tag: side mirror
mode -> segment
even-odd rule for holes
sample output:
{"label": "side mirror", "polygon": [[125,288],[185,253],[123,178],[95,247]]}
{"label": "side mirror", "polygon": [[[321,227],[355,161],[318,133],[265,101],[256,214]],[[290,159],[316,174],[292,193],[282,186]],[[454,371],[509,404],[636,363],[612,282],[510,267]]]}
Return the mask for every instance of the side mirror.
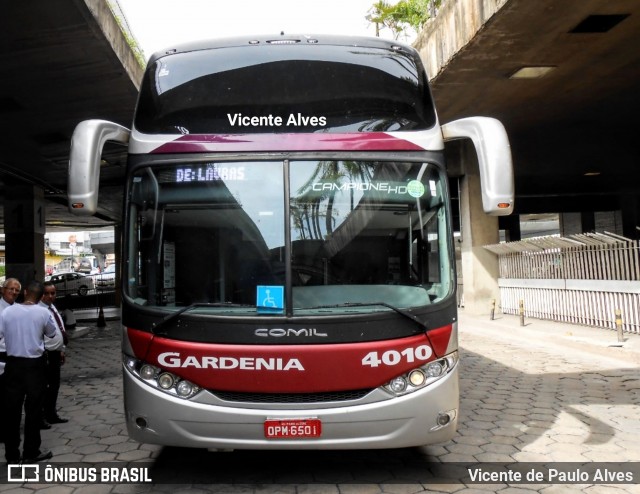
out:
{"label": "side mirror", "polygon": [[467,138],[472,140],[477,154],[478,159],[482,194],[482,202],[485,213],[498,216],[509,215],[513,211],[514,199],[514,184],[512,158],[508,138],[504,127],[500,121],[487,117],[471,117],[461,119],[442,125],[442,130],[444,141]]}
{"label": "side mirror", "polygon": [[70,158],[68,172],[68,184],[67,188],[68,206],[71,213],[79,215],[94,215],[97,210],[99,179],[102,150],[106,141],[115,141],[125,145],[129,143],[130,131],[124,127],[114,123],[102,120],[86,120],[77,125],[72,136]]}

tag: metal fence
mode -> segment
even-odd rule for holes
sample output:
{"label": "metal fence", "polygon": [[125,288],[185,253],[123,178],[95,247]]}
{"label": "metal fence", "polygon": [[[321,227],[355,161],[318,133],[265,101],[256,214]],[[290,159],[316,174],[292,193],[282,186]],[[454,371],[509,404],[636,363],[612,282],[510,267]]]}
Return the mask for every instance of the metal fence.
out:
{"label": "metal fence", "polygon": [[616,311],[620,311],[622,318],[622,331],[640,334],[640,252],[638,242],[610,233],[593,233],[561,237],[545,237],[485,246],[489,250],[499,256],[499,282],[502,313],[519,314],[519,304],[523,302],[525,316],[606,328],[616,329]]}

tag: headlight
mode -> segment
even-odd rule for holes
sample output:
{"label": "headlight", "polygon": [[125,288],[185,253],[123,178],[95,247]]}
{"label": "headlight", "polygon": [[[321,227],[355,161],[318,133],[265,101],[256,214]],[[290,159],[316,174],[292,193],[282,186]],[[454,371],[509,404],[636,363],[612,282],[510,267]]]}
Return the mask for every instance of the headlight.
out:
{"label": "headlight", "polygon": [[389,384],[390,389],[395,393],[400,393],[404,392],[407,386],[405,379],[401,377],[396,377],[398,378],[393,379]]}
{"label": "headlight", "polygon": [[159,375],[157,381],[159,386],[163,389],[168,389],[172,388],[175,382],[175,378],[172,374],[167,372],[163,372],[163,373]]}
{"label": "headlight", "polygon": [[157,370],[156,368],[150,365],[146,364],[145,364],[140,367],[140,371],[139,374],[141,378],[146,380],[153,379],[156,374]]}
{"label": "headlight", "polygon": [[427,386],[439,380],[452,371],[458,361],[458,351],[450,353],[444,357],[421,366],[391,380],[383,387],[396,396],[401,396],[410,393]]}
{"label": "headlight", "polygon": [[426,367],[426,373],[428,377],[438,377],[443,374],[444,370],[443,369],[442,362],[438,361],[437,361],[429,363]]}
{"label": "headlight", "polygon": [[200,391],[200,387],[186,380],[182,379],[170,372],[164,371],[159,368],[126,355],[123,355],[124,368],[131,374],[146,384],[171,395],[185,399],[189,399]]}
{"label": "headlight", "polygon": [[182,397],[186,397],[192,395],[194,392],[194,385],[188,381],[184,380],[183,380],[178,383],[178,384],[176,388],[177,394]]}
{"label": "headlight", "polygon": [[409,374],[409,381],[413,386],[418,387],[423,385],[426,379],[426,377],[424,373],[421,369],[416,369],[418,370],[411,371]]}

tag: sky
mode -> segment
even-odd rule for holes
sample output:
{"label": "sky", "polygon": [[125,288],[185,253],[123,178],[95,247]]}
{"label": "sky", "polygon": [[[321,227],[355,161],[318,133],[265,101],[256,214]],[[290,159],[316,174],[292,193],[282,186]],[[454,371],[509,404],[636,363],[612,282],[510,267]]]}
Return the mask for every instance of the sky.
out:
{"label": "sky", "polygon": [[[375,36],[375,26],[366,20],[365,16],[376,0],[110,0],[119,4],[127,22],[146,58],[150,57],[154,52],[167,48],[174,44],[196,40],[253,34],[279,34],[282,30],[287,34],[337,34]],[[390,38],[389,32],[382,31],[380,36]]]}

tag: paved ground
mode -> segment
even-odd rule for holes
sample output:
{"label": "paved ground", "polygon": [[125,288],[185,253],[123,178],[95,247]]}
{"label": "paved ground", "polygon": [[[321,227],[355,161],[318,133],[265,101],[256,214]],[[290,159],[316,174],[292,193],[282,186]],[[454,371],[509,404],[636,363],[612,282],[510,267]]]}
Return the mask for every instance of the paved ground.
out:
{"label": "paved ground", "polygon": [[[105,313],[106,327],[98,328],[94,320],[98,312],[78,314],[80,328],[68,348],[68,364],[64,366],[59,413],[71,419],[69,423],[56,425],[43,433],[43,445],[54,452],[54,465],[60,462],[81,462],[85,465],[101,465],[105,462],[136,462],[150,469],[152,478],[172,476],[172,484],[71,484],[0,483],[0,493],[27,493],[36,490],[46,493],[220,492],[337,493],[351,494],[443,492],[516,494],[535,491],[546,494],[578,492],[593,494],[640,493],[640,335],[626,335],[626,341],[619,347],[615,332],[532,320],[522,327],[517,317],[501,316],[490,322],[488,316],[474,317],[462,311],[460,320],[461,372],[461,411],[458,436],[443,445],[388,451],[320,452],[255,452],[211,453],[138,444],[128,439],[123,421],[120,368],[119,322],[109,309]],[[436,467],[443,462],[470,476],[464,466],[491,468],[515,462],[526,472],[549,474],[550,467],[576,481],[561,485],[562,477],[546,483],[503,482],[499,483],[465,483],[437,479],[452,474]],[[608,467],[613,474],[633,475],[634,484],[600,481],[580,481],[588,467]]]}

